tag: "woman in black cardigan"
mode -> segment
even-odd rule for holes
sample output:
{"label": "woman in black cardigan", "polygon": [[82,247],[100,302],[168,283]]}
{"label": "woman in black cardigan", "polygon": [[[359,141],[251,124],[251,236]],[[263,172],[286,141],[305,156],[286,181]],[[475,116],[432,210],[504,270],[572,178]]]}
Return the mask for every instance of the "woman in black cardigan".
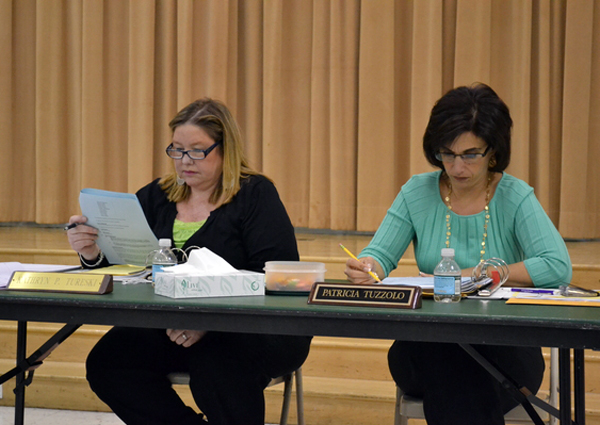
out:
{"label": "woman in black cardigan", "polygon": [[[87,358],[87,378],[93,391],[127,424],[159,425],[203,423],[203,417],[184,404],[172,387],[166,375],[175,372],[190,373],[190,388],[197,405],[212,425],[264,425],[264,389],[272,378],[289,373],[301,366],[308,354],[311,338],[305,337],[214,332],[185,329],[151,329],[113,328],[98,342]],[[166,153],[174,160],[175,172],[140,189],[137,194],[150,227],[158,238],[170,238],[178,248],[206,247],[229,262],[235,268],[262,272],[266,261],[299,259],[293,228],[286,211],[272,182],[249,167],[244,157],[239,130],[226,105],[210,99],[203,99],[186,106],[169,124],[174,135]],[[81,225],[68,231],[69,243],[79,254],[84,267],[94,268],[109,265],[96,243],[97,230],[89,226]],[[85,223],[85,216],[72,216],[69,223]]]}

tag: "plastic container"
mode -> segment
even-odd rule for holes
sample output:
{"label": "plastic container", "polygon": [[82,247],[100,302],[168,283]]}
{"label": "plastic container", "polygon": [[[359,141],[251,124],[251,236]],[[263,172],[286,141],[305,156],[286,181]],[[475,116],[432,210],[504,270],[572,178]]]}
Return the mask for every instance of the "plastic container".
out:
{"label": "plastic container", "polygon": [[310,291],[313,283],[324,281],[325,271],[325,264],[317,262],[285,261],[271,261],[265,263],[265,285],[267,293],[306,293]]}

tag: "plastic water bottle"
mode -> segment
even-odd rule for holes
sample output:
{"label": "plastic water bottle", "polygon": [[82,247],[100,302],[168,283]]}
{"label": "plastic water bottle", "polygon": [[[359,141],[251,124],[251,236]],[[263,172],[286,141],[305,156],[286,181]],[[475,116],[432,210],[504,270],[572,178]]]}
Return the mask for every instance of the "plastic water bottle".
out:
{"label": "plastic water bottle", "polygon": [[434,300],[437,302],[450,303],[459,302],[461,299],[461,270],[460,268],[454,259],[454,249],[450,248],[445,248],[441,250],[442,259],[439,264],[434,268]]}
{"label": "plastic water bottle", "polygon": [[167,238],[159,239],[159,249],[155,251],[152,260],[152,280],[155,281],[155,276],[156,272],[161,272],[165,266],[172,266],[178,264],[177,258],[175,254],[171,248],[171,240]]}

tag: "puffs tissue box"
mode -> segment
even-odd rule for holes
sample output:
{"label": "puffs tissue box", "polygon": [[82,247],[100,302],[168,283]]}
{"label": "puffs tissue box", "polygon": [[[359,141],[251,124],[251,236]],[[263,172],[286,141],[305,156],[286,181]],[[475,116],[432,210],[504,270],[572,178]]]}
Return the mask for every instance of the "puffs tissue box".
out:
{"label": "puffs tissue box", "polygon": [[155,278],[155,294],[175,298],[221,297],[226,296],[240,296],[265,295],[264,274],[255,272],[236,270],[223,259],[206,248],[202,248],[191,251],[188,263],[169,267],[164,267],[162,272],[157,272]]}

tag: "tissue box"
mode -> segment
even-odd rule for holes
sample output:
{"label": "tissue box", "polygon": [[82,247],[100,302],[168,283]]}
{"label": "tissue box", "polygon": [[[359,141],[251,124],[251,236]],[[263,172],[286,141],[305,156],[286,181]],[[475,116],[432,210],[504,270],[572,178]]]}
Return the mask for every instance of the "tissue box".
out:
{"label": "tissue box", "polygon": [[240,271],[235,273],[213,276],[191,275],[178,274],[163,272],[156,273],[155,282],[155,294],[161,295],[173,298],[188,298],[211,297],[238,296],[265,295],[264,275],[260,273],[245,271]]}

